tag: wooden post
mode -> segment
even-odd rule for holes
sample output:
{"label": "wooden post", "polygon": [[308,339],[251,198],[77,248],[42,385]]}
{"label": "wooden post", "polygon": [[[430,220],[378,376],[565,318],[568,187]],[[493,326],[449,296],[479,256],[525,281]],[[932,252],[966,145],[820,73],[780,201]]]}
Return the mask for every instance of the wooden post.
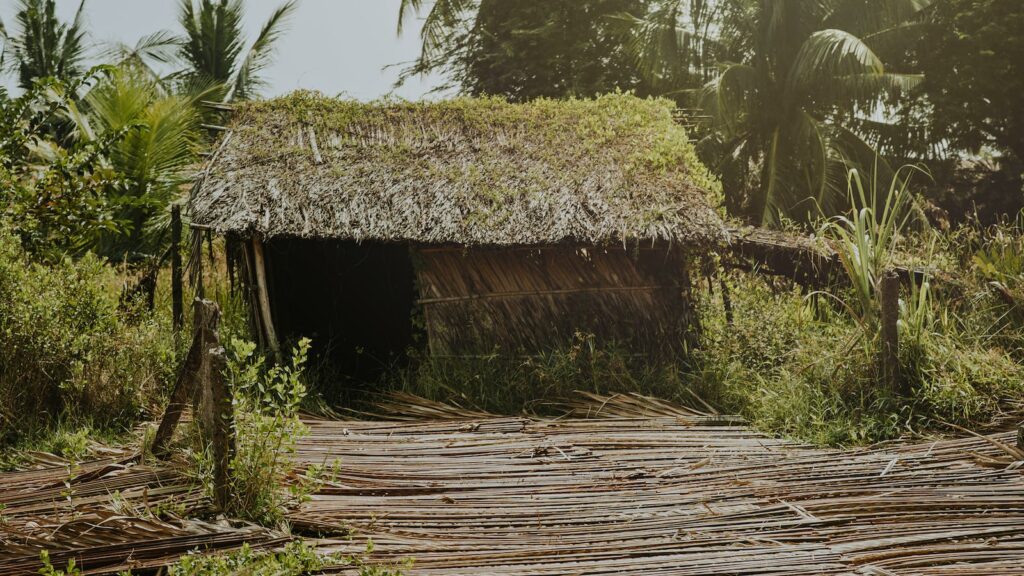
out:
{"label": "wooden post", "polygon": [[881,378],[891,391],[899,393],[905,393],[900,384],[899,371],[899,337],[898,332],[899,302],[899,292],[900,282],[898,273],[893,270],[887,270],[883,275],[879,283],[880,313],[880,338],[879,365]]}
{"label": "wooden post", "polygon": [[266,269],[263,245],[258,235],[253,235],[252,242],[257,289],[257,297],[259,309],[267,343],[275,360],[280,363],[281,359],[279,345],[273,324],[268,290],[267,286]]}
{"label": "wooden post", "polygon": [[179,336],[184,324],[183,295],[183,279],[181,250],[182,228],[180,204],[173,204],[171,210],[171,268],[172,320],[175,337]]}
{"label": "wooden post", "polygon": [[720,290],[722,298],[726,321],[728,326],[732,326],[734,322],[734,316],[730,289],[724,277],[719,277],[720,286]]}
{"label": "wooden post", "polygon": [[159,425],[152,444],[152,453],[158,457],[162,457],[169,453],[167,449],[184,409],[196,396],[196,385],[203,376],[205,356],[211,346],[219,345],[217,333],[220,314],[219,308],[213,302],[197,299],[195,303],[194,326],[195,326],[193,340],[187,355],[178,373],[167,408]]}
{"label": "wooden post", "polygon": [[214,466],[214,501],[219,510],[223,512],[228,510],[231,498],[230,462],[235,449],[231,392],[224,378],[224,372],[226,368],[226,357],[223,347],[216,346],[207,350],[207,360],[203,376],[201,408],[203,427],[212,447]]}

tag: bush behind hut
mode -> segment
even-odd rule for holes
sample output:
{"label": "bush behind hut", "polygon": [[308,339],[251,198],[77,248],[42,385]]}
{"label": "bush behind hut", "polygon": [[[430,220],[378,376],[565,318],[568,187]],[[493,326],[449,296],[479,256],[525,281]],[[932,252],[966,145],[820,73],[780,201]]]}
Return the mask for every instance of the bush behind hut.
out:
{"label": "bush behind hut", "polygon": [[103,430],[123,429],[142,419],[163,391],[173,372],[174,345],[167,319],[139,310],[127,315],[119,311],[118,288],[120,282],[115,270],[91,254],[78,260],[64,259],[46,265],[34,262],[11,233],[0,226],[0,444],[31,436],[61,419],[88,422]]}

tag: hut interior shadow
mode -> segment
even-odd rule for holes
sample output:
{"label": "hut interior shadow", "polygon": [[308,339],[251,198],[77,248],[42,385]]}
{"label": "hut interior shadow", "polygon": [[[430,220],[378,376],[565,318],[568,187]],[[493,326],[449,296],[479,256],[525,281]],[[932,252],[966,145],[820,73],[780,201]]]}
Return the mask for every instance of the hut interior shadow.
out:
{"label": "hut interior shadow", "polygon": [[357,382],[372,382],[388,370],[405,362],[407,350],[419,340],[414,324],[415,290],[413,269],[408,245],[403,243],[365,242],[276,238],[267,243],[268,287],[274,306],[272,311],[275,325],[287,342],[304,336],[312,340],[314,361],[329,369],[332,379],[338,377]]}

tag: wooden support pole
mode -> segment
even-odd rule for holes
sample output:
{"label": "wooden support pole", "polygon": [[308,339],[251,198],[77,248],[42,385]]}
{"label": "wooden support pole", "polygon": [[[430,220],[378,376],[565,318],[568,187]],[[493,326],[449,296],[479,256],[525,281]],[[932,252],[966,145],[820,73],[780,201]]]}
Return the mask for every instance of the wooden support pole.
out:
{"label": "wooden support pole", "polygon": [[193,340],[187,355],[178,372],[168,405],[155,435],[152,446],[152,453],[159,458],[167,455],[169,445],[181,415],[188,403],[195,398],[197,384],[203,375],[206,354],[211,346],[218,342],[217,332],[221,310],[211,301],[196,299],[195,304]]}
{"label": "wooden support pole", "polygon": [[280,363],[281,358],[278,339],[273,324],[267,285],[266,268],[263,245],[259,237],[254,234],[252,242],[257,289],[257,299],[266,342],[275,360]]}
{"label": "wooden support pole", "polygon": [[175,337],[178,337],[184,325],[183,294],[183,273],[181,251],[182,230],[181,213],[181,205],[173,204],[171,210],[171,265],[172,321]]}
{"label": "wooden support pole", "polygon": [[880,339],[879,362],[880,374],[883,381],[890,390],[897,393],[905,393],[901,385],[899,375],[899,339],[898,330],[900,277],[895,270],[886,270],[879,282],[880,316]]}

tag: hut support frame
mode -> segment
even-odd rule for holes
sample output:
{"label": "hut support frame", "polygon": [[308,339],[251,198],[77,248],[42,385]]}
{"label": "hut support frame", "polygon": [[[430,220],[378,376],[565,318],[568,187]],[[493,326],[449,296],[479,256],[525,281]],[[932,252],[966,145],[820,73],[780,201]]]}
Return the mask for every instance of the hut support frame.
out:
{"label": "hut support frame", "polygon": [[273,323],[268,290],[266,267],[263,244],[260,238],[254,234],[251,241],[254,269],[256,279],[257,299],[260,317],[266,343],[276,361],[281,362],[279,343]]}

